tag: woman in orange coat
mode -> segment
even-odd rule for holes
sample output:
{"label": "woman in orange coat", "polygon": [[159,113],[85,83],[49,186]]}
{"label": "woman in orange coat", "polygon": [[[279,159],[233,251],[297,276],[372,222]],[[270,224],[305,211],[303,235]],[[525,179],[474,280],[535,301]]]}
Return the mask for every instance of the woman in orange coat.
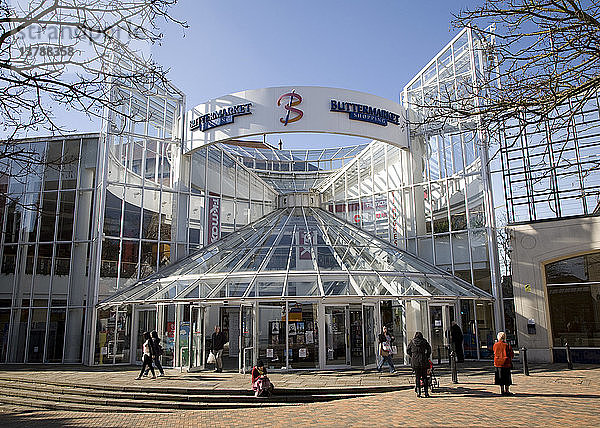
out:
{"label": "woman in orange coat", "polygon": [[497,337],[498,341],[493,345],[495,373],[495,384],[500,385],[501,395],[514,395],[509,391],[509,387],[512,383],[511,375],[512,359],[515,356],[511,346],[506,341],[506,336],[504,332],[499,332]]}

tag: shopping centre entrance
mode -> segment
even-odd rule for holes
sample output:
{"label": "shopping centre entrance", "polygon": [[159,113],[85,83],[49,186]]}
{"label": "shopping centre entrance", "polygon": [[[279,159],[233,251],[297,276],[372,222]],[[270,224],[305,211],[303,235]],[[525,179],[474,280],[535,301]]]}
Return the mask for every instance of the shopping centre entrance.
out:
{"label": "shopping centre entrance", "polygon": [[[97,363],[134,363],[141,359],[141,333],[155,329],[163,339],[163,363],[193,370],[213,369],[205,363],[212,346],[212,334],[218,325],[226,335],[223,357],[224,370],[247,371],[260,359],[272,370],[371,368],[377,363],[378,336],[385,325],[395,338],[395,363],[407,362],[405,351],[408,340],[419,330],[430,340],[435,356],[445,357],[451,320],[461,323],[459,307],[473,307],[492,300],[487,293],[353,226],[343,222],[324,210],[307,207],[296,207],[276,211],[110,298],[98,309]],[[116,349],[121,358],[111,357]]]}
{"label": "shopping centre entrance", "polygon": [[[270,369],[312,369],[319,368],[372,367],[376,362],[376,340],[380,324],[376,303],[346,305],[288,301],[284,302],[255,302],[247,304],[190,304],[190,319],[191,333],[189,370],[209,369],[206,360],[212,346],[212,334],[216,325],[220,326],[226,336],[226,343],[223,355],[224,370],[248,371],[257,359],[262,359]],[[186,366],[186,361],[182,357],[181,363]]]}

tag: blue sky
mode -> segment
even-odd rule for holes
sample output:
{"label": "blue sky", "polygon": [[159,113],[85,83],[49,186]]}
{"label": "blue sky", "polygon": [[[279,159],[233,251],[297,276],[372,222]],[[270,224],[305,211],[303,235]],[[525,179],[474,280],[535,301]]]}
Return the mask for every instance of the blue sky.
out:
{"label": "blue sky", "polygon": [[[187,95],[187,110],[212,98],[243,90],[286,85],[309,85],[345,88],[374,94],[398,102],[401,89],[441,49],[459,32],[451,26],[452,14],[480,2],[475,0],[424,0],[420,1],[394,0],[306,0],[299,2],[267,0],[180,0],[172,11],[174,17],[187,21],[189,28],[184,29],[177,25],[158,22],[164,37],[160,44],[142,46],[142,52],[169,69],[168,78]],[[281,137],[285,148],[333,147],[363,143],[365,139],[327,135],[287,134],[268,136],[266,141],[275,145]],[[91,122],[80,114],[55,106],[55,114],[59,122],[76,132],[98,132],[100,127],[97,121]]]}
{"label": "blue sky", "polygon": [[[170,69],[169,77],[187,96],[187,108],[192,107],[209,99],[241,90],[284,85],[310,85],[338,87],[367,92],[397,101],[403,86],[459,31],[451,27],[452,13],[474,1],[436,1],[330,0],[293,2],[283,1],[242,1],[238,0],[204,1],[182,0],[173,11],[173,16],[187,21],[189,28],[184,30],[174,25],[164,26],[164,42],[152,48],[152,54],[157,61]],[[287,136],[283,137],[287,148],[311,147],[317,145],[345,145],[353,138],[333,136],[314,138],[301,135]],[[276,141],[280,136],[272,136],[269,141]]]}
{"label": "blue sky", "polygon": [[460,9],[461,1],[361,1],[311,0],[299,2],[275,1],[204,1],[182,0],[173,11],[173,15],[186,20],[191,27],[183,31],[172,25],[165,28],[165,37],[162,45],[153,49],[153,53],[159,62],[171,68],[170,77],[188,96],[188,104],[195,105],[211,98],[240,90],[291,84],[341,87],[363,91],[396,100],[401,89],[458,31],[450,28],[451,13]]}

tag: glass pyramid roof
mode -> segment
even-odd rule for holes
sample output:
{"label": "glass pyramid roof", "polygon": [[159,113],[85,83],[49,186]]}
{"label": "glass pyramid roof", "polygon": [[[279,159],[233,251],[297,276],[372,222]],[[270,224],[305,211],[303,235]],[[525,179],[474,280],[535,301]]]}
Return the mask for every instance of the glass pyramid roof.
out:
{"label": "glass pyramid roof", "polygon": [[463,298],[492,299],[491,295],[468,283],[337,218],[328,212],[318,208],[296,207],[277,210],[216,242],[117,293],[101,303],[102,306],[129,303],[167,303],[232,299],[251,299],[287,297],[382,296],[410,298]]}

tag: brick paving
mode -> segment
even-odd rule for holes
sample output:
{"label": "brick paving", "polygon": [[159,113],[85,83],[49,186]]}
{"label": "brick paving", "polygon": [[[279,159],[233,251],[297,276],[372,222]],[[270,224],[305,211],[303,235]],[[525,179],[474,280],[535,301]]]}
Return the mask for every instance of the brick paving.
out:
{"label": "brick paving", "polygon": [[[418,399],[411,390],[403,389],[394,392],[380,393],[358,398],[277,408],[269,407],[233,410],[177,411],[165,414],[141,413],[92,413],[42,410],[11,406],[0,407],[0,426],[40,427],[122,427],[149,426],[153,427],[240,426],[397,426],[405,425],[414,426],[555,426],[559,425],[600,426],[600,366],[576,366],[575,370],[566,370],[560,365],[532,367],[529,378],[518,372],[513,373],[513,397],[503,397],[498,394],[499,388],[493,385],[492,371],[487,366],[475,365],[469,369],[463,368],[459,376],[459,384],[453,385],[446,370],[438,370],[442,390],[429,399]],[[350,385],[359,381],[364,385],[405,385],[411,380],[407,370],[403,370],[400,375],[392,376],[369,372],[310,373],[302,374],[274,374],[272,378],[276,386],[286,383],[317,387],[324,378],[332,385]],[[83,368],[62,370],[58,367],[52,370],[0,370],[0,377],[15,376],[46,376],[53,379],[86,382],[95,377],[96,382],[111,383],[128,382],[133,385],[130,375],[134,372],[131,368],[111,371],[100,371]],[[208,376],[215,377],[212,373],[178,375],[174,374],[163,381],[171,386],[180,386],[198,382],[209,385]],[[248,385],[247,376],[226,373],[221,380],[213,381],[214,387],[228,385],[232,388]],[[201,381],[193,380],[193,376],[207,376]],[[157,381],[143,381],[147,385]]]}

